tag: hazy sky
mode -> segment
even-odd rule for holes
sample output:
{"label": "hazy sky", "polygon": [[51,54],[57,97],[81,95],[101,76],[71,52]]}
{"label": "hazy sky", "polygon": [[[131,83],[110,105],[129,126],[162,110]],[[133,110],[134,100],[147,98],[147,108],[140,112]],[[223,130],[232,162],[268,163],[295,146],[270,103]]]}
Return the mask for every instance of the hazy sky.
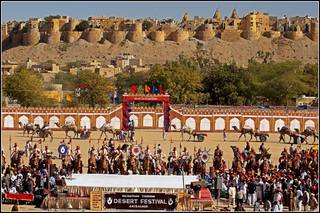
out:
{"label": "hazy sky", "polygon": [[86,19],[90,16],[98,16],[98,15],[122,17],[127,18],[140,18],[151,17],[160,19],[165,18],[175,18],[180,20],[185,12],[189,13],[190,17],[199,16],[207,18],[213,16],[215,10],[220,9],[222,16],[230,16],[233,8],[237,9],[238,13],[241,17],[251,10],[258,10],[269,13],[271,15],[282,17],[283,15],[292,16],[303,16],[308,15],[314,17],[318,17],[318,10],[319,4],[317,1],[301,2],[279,2],[275,1],[253,2],[222,2],[209,1],[199,2],[187,2],[165,2],[161,1],[147,2],[83,2],[56,2],[52,1],[48,2],[32,2],[20,1],[11,2],[1,1],[2,18],[2,22],[13,20],[21,21],[26,20],[30,17],[34,17],[43,18],[48,15],[68,15],[73,17]]}

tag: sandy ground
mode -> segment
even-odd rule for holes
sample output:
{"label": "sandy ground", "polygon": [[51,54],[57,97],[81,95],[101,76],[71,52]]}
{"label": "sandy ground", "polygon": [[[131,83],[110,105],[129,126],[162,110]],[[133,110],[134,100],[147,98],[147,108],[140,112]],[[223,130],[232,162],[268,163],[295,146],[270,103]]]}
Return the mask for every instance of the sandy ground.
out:
{"label": "sandy ground", "polygon": [[[176,132],[169,132],[166,141],[162,139],[162,131],[154,129],[153,130],[139,129],[136,132],[136,138],[140,144],[141,140],[144,148],[148,145],[153,152],[155,144],[161,144],[162,149],[166,155],[168,155],[170,148],[176,147],[179,153],[181,144],[182,148],[186,147],[189,153],[193,155],[195,149],[201,148],[202,150],[206,149],[212,155],[208,163],[208,167],[212,165],[212,160],[214,151],[218,143],[223,151],[223,158],[226,160],[228,168],[232,161],[233,153],[230,146],[238,146],[242,151],[245,147],[246,143],[243,138],[238,142],[239,133],[227,133],[228,140],[224,142],[222,133],[208,133],[208,135],[203,142],[199,142],[187,141],[188,137],[187,135],[184,136],[185,140],[181,141],[181,135]],[[1,144],[6,156],[7,165],[9,161],[10,152],[9,149],[10,143],[9,139],[11,135],[12,147],[16,141],[20,149],[24,149],[25,144],[28,139],[27,134],[23,137],[22,130],[18,131],[2,131],[1,138]],[[290,148],[290,144],[279,143],[279,134],[270,134],[270,138],[265,143],[266,148],[269,149],[269,153],[271,153],[271,159],[274,164],[276,164],[284,147]],[[53,136],[54,138],[52,142],[48,139],[42,145],[43,151],[46,144],[54,155],[58,157],[58,147],[64,136],[64,131],[54,131]],[[84,166],[87,166],[88,150],[90,145],[88,140],[72,139],[72,146],[74,151],[77,145],[79,145],[81,149],[83,160],[84,158]],[[102,146],[102,140],[98,141],[100,135],[100,131],[94,131],[91,137],[91,146],[95,145],[96,148]],[[258,152],[261,142],[257,142],[253,140],[250,145]],[[311,145],[302,144],[304,149],[313,147]],[[55,160],[54,163],[61,165],[61,160]],[[116,146],[124,143],[116,141]],[[40,139],[38,138],[34,138],[34,143]],[[27,158],[25,157],[23,162],[27,162]],[[109,133],[108,137],[112,137]],[[289,140],[288,136],[285,140]],[[41,146],[37,145],[40,149]]]}
{"label": "sandy ground", "polygon": [[[223,156],[229,166],[233,157],[232,149],[229,146],[235,145],[239,147],[243,150],[245,146],[245,142],[243,138],[240,142],[237,142],[239,134],[237,133],[227,133],[228,140],[224,143],[222,133],[209,133],[204,142],[181,141],[181,137],[179,133],[173,132],[168,133],[167,141],[162,140],[162,132],[159,130],[146,130],[138,129],[136,132],[136,137],[140,144],[143,137],[143,147],[149,146],[152,150],[155,145],[160,143],[163,150],[167,155],[171,146],[172,149],[175,145],[179,152],[180,142],[182,147],[187,147],[189,153],[193,154],[194,148],[198,149],[199,148],[209,150],[212,155],[215,148],[219,143],[224,153]],[[1,145],[7,157],[7,165],[9,162],[9,157],[10,153],[9,148],[9,137],[11,136],[13,146],[14,142],[17,142],[19,147],[23,148],[28,137],[22,135],[22,130],[18,131],[2,131],[1,138]],[[274,163],[277,163],[281,152],[285,146],[289,149],[289,144],[278,143],[279,134],[271,134],[267,142],[265,143],[267,148],[270,148],[271,158]],[[53,151],[54,155],[58,156],[58,150],[57,150],[59,143],[64,137],[64,131],[54,131],[54,137],[53,142],[46,141],[43,145],[43,150],[45,145],[48,145],[50,150]],[[87,166],[87,159],[88,155],[87,153],[89,146],[88,140],[73,139],[73,149],[75,149],[77,145],[80,145],[84,160],[84,165]],[[99,130],[92,133],[91,141],[97,148],[98,142],[97,138],[98,138],[100,134]],[[41,211],[41,209],[34,209],[33,206],[24,205],[20,207],[20,211]],[[10,211],[13,205],[2,205],[1,210],[4,211]],[[251,144],[255,149],[257,151],[261,143],[253,141]],[[207,166],[212,166],[212,156],[211,156]],[[56,160],[53,162],[60,166],[61,164],[61,160]],[[302,145],[303,148],[309,148],[313,145]],[[221,206],[225,206],[225,202],[221,201]],[[33,140],[38,142],[38,137]],[[123,144],[123,142],[116,142],[116,144],[120,143]],[[25,157],[24,162],[28,162]],[[170,145],[171,138],[173,143]],[[100,140],[99,146],[102,145]]]}

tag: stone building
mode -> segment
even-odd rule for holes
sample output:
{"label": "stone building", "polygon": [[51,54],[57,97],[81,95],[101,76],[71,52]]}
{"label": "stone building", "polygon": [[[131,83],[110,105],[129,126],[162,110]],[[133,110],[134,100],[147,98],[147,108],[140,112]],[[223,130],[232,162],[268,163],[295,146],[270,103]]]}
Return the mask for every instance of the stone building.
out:
{"label": "stone building", "polygon": [[254,39],[258,39],[262,34],[268,31],[270,31],[269,20],[269,15],[266,13],[264,13],[259,11],[257,12],[251,12],[244,17],[241,21],[240,25],[240,29],[243,31],[242,34],[243,37],[250,40]]}

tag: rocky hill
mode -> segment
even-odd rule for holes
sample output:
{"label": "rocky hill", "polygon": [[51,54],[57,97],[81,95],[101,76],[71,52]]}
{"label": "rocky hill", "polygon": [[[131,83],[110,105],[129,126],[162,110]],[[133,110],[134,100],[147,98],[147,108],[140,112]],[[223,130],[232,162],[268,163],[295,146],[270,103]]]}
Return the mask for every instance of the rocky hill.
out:
{"label": "rocky hill", "polygon": [[97,43],[90,43],[81,39],[71,44],[61,43],[56,45],[43,43],[40,43],[34,46],[20,46],[11,48],[3,51],[2,56],[4,60],[11,60],[20,63],[25,62],[29,58],[34,61],[39,62],[44,62],[52,60],[62,65],[68,62],[83,60],[88,62],[95,59],[109,65],[110,60],[121,53],[130,53],[142,59],[144,64],[164,63],[168,60],[173,60],[180,54],[188,56],[192,56],[199,46],[199,43],[203,44],[202,48],[208,51],[213,57],[223,62],[229,62],[234,61],[239,65],[246,65],[251,57],[255,57],[258,51],[274,53],[273,61],[299,60],[303,63],[318,63],[318,43],[311,40],[307,37],[297,40],[292,40],[284,38],[273,38],[262,37],[257,40],[252,41],[241,38],[240,40],[233,42],[224,41],[218,38],[205,42],[194,39],[189,40],[178,43],[171,41],[167,41],[159,43],[146,39],[142,42],[133,43],[127,40],[117,45],[110,43],[106,40],[103,44]]}

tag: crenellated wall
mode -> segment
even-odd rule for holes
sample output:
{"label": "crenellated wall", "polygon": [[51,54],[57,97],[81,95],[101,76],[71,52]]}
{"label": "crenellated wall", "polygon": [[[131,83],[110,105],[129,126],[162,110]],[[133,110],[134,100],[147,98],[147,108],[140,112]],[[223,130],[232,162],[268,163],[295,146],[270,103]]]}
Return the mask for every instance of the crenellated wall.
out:
{"label": "crenellated wall", "polygon": [[[300,111],[281,109],[273,109],[263,110],[255,108],[228,107],[200,108],[181,108],[172,104],[170,114],[170,121],[180,129],[184,123],[197,131],[220,132],[224,129],[227,131],[233,131],[231,126],[238,126],[238,128],[248,125],[254,129],[259,129],[260,131],[273,132],[277,132],[277,127],[287,126],[293,130],[296,128],[303,130],[308,126],[312,126],[317,129],[319,128],[319,120],[317,110],[307,111]],[[111,123],[116,129],[120,129],[122,124],[122,107],[119,106],[111,109],[75,108],[3,108],[1,116],[2,126],[3,129],[19,129],[19,120],[23,123],[30,122],[40,124],[41,127],[45,121],[49,123],[50,128],[54,129],[58,129],[54,122],[64,123],[67,121],[73,121],[78,127],[85,126],[88,128],[99,127],[106,122]],[[130,119],[133,119],[138,128],[163,128],[163,107],[156,108],[152,107],[134,107],[130,115]]]}
{"label": "crenellated wall", "polygon": [[319,27],[318,22],[312,22],[311,25],[311,31],[309,35],[309,38],[312,40],[317,42],[319,37]]}
{"label": "crenellated wall", "polygon": [[303,38],[304,35],[302,31],[290,31],[292,32],[287,32],[284,34],[286,38],[288,38],[292,40],[297,40]]}
{"label": "crenellated wall", "polygon": [[55,31],[46,33],[45,34],[44,38],[45,42],[45,43],[52,44],[56,44],[60,43],[61,35],[62,34],[58,31]]}
{"label": "crenellated wall", "polygon": [[12,33],[11,38],[12,44],[15,46],[21,45],[22,43],[23,38],[23,34],[20,30],[18,33]]}
{"label": "crenellated wall", "polygon": [[255,40],[259,39],[261,35],[260,32],[250,31],[243,31],[241,34],[242,37],[248,40]]}

